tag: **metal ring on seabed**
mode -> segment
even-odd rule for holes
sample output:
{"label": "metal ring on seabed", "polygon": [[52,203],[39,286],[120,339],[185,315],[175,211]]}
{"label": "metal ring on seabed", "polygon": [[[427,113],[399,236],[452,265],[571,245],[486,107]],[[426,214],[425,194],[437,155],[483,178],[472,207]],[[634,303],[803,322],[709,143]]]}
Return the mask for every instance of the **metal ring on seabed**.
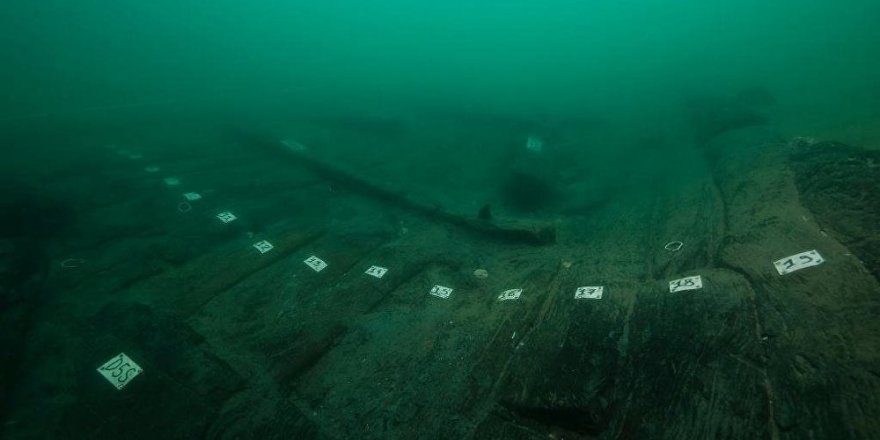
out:
{"label": "metal ring on seabed", "polygon": [[683,244],[681,241],[671,241],[664,246],[664,249],[671,252],[676,252],[682,248]]}
{"label": "metal ring on seabed", "polygon": [[70,258],[61,262],[60,265],[63,268],[76,268],[80,267],[84,264],[84,260],[79,258]]}
{"label": "metal ring on seabed", "polygon": [[182,213],[184,213],[188,212],[192,210],[192,205],[187,202],[180,202],[177,206],[178,211]]}

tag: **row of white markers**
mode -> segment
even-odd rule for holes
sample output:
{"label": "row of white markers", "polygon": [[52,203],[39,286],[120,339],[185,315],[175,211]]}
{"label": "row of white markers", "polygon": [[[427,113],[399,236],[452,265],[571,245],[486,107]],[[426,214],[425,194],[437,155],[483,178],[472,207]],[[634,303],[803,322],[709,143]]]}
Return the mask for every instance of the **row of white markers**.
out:
{"label": "row of white markers", "polygon": [[[120,353],[99,367],[97,371],[120,391],[123,387],[144,370],[124,353]],[[772,262],[780,276],[802,269],[820,264],[825,261],[815,249],[786,257]],[[669,293],[701,289],[703,285],[701,275],[695,275],[669,281]],[[604,292],[604,286],[583,286],[575,288],[574,299],[601,300]],[[313,254],[302,262],[317,273],[328,267],[328,263]],[[518,300],[521,296],[524,289],[517,288],[503,291],[496,298],[500,301]],[[440,285],[435,285],[429,290],[430,295],[445,299],[450,297],[454,289]],[[389,268],[373,265],[363,272],[367,275],[380,279],[388,272]],[[252,245],[261,255],[270,252],[274,247],[268,240],[261,240]],[[231,212],[225,211],[216,215],[217,219],[225,224],[236,221],[238,217]],[[194,191],[181,194],[187,202],[201,200],[202,196]],[[170,187],[180,186],[181,180],[175,177],[166,177],[163,182]],[[145,167],[146,172],[154,173],[159,171],[159,167]],[[140,155],[128,156],[133,159],[140,159]]]}

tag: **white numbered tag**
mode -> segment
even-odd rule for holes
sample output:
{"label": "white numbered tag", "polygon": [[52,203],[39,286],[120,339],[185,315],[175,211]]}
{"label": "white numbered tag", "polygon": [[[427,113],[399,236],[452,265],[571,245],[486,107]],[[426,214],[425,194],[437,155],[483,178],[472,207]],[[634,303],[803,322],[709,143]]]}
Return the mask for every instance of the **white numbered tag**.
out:
{"label": "white numbered tag", "polygon": [[274,248],[272,244],[265,240],[263,240],[253,244],[253,247],[257,249],[261,254],[266,254],[264,253],[268,252]]}
{"label": "white numbered tag", "polygon": [[164,183],[168,186],[179,186],[181,182],[178,178],[174,177],[169,177],[164,179]]}
{"label": "white numbered tag", "polygon": [[805,268],[821,264],[825,261],[815,249],[789,256],[782,259],[778,260],[773,263],[779,275],[783,275]]}
{"label": "white numbered tag", "polygon": [[388,270],[387,268],[376,266],[372,266],[366,270],[365,273],[374,277],[378,278],[382,278]]}
{"label": "white numbered tag", "polygon": [[224,223],[229,223],[237,219],[235,215],[228,211],[218,213],[216,217]]}
{"label": "white numbered tag", "polygon": [[575,294],[575,299],[601,299],[604,291],[604,286],[583,286],[577,288]]}
{"label": "white numbered tag", "polygon": [[187,201],[196,201],[201,199],[202,197],[199,193],[191,192],[187,192],[189,193],[184,193],[183,196]]}
{"label": "white numbered tag", "polygon": [[503,291],[498,297],[498,300],[501,301],[514,300],[518,299],[521,295],[523,289],[511,289]]}
{"label": "white numbered tag", "polygon": [[109,360],[98,368],[97,371],[119,390],[126,386],[132,379],[141,373],[143,369],[127,356],[123,353],[122,353]]}
{"label": "white numbered tag", "polygon": [[536,136],[528,136],[526,144],[526,149],[534,153],[541,153],[543,149],[544,144],[542,139]]}
{"label": "white numbered tag", "polygon": [[147,173],[155,173],[160,171],[160,167],[156,166],[148,166],[144,168]]}
{"label": "white numbered tag", "polygon": [[702,287],[702,283],[701,276],[697,275],[683,278],[675,280],[669,282],[669,289],[670,293],[680,292],[681,291],[701,289]]}
{"label": "white numbered tag", "polygon": [[328,264],[316,256],[312,256],[303,261],[305,264],[311,268],[316,272],[320,272],[321,271],[328,266]]}
{"label": "white numbered tag", "polygon": [[434,296],[446,299],[450,296],[454,289],[438,285],[435,285],[429,293]]}

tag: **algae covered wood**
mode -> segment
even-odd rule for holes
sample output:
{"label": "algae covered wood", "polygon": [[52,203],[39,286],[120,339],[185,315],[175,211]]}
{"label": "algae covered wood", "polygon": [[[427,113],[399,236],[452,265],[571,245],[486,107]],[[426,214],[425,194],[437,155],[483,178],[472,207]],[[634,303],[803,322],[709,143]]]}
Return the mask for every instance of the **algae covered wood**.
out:
{"label": "algae covered wood", "polygon": [[277,154],[283,158],[301,166],[326,179],[351,191],[367,196],[383,203],[416,213],[428,219],[448,224],[507,241],[538,245],[552,244],[556,239],[555,225],[542,222],[515,220],[489,220],[482,218],[476,213],[471,217],[446,211],[438,206],[411,196],[401,189],[397,189],[381,185],[312,155],[308,149],[299,144],[294,147],[267,136],[235,131],[234,136],[243,144]]}

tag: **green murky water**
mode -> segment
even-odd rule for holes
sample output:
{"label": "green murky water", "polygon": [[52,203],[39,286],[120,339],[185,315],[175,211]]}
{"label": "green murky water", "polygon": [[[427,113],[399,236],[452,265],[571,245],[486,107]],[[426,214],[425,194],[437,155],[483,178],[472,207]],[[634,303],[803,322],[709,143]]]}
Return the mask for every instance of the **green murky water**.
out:
{"label": "green murky water", "polygon": [[880,249],[880,87],[880,3],[873,1],[504,1],[119,1],[9,0],[0,5],[0,345],[0,438],[321,438],[624,439],[647,438],[874,438],[880,434],[877,371],[880,331],[871,312],[877,308]]}

